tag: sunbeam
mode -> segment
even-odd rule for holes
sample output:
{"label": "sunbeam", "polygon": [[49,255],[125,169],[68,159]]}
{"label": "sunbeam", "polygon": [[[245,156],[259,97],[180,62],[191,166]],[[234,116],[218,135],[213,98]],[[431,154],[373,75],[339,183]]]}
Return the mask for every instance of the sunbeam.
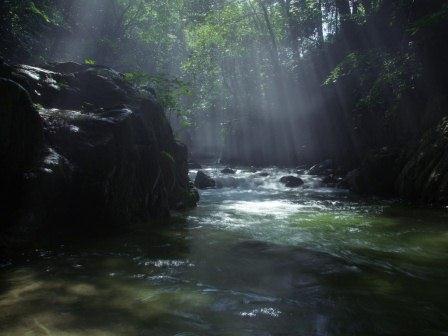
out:
{"label": "sunbeam", "polygon": [[231,336],[448,335],[448,321],[448,3],[442,0],[0,0],[0,335],[187,336]]}

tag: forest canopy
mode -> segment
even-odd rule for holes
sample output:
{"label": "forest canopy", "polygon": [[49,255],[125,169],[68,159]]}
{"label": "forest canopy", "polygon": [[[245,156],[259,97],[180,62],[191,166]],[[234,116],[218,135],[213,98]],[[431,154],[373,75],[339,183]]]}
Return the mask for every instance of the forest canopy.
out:
{"label": "forest canopy", "polygon": [[[206,139],[207,147],[197,151],[214,152],[218,148],[225,151],[222,144],[230,134],[241,137],[242,127],[246,136],[260,138],[260,134],[249,134],[247,124],[259,129],[259,125],[271,124],[287,130],[283,136],[273,140],[277,147],[285,147],[296,156],[312,142],[317,147],[312,130],[318,119],[322,119],[328,87],[340,85],[339,80],[353,87],[352,97],[347,105],[336,119],[347,118],[347,109],[357,112],[348,118],[354,129],[363,129],[368,111],[381,108],[387,118],[402,96],[417,88],[422,75],[422,66],[431,51],[417,52],[429,39],[437,44],[446,34],[447,5],[444,1],[338,0],[46,0],[7,0],[0,3],[1,21],[1,55],[6,59],[18,62],[41,63],[51,61],[72,61],[111,66],[125,73],[131,82],[153,87],[171,116],[176,128],[194,148],[199,146],[197,138]],[[296,132],[288,125],[308,125],[300,132]],[[318,132],[339,132],[337,124],[330,121],[332,129]],[[312,148],[313,154],[303,153],[305,159],[323,149]],[[182,130],[185,126],[189,127],[187,134]]]}

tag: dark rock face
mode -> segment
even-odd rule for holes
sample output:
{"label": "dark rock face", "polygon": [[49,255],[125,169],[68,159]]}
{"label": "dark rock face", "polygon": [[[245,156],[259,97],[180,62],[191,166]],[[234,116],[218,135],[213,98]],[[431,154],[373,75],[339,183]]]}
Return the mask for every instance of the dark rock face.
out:
{"label": "dark rock face", "polygon": [[374,152],[367,156],[360,167],[348,173],[341,185],[347,186],[353,191],[362,194],[389,196],[395,195],[395,183],[402,167],[402,163],[399,150],[392,150],[385,149],[375,152]]}
{"label": "dark rock face", "polygon": [[304,181],[298,177],[292,176],[285,176],[280,179],[280,182],[289,188],[296,188],[302,186],[304,183]]}
{"label": "dark rock face", "polygon": [[324,177],[322,181],[322,184],[327,187],[338,187],[342,179],[332,174],[329,175]]}
{"label": "dark rock face", "polygon": [[406,151],[399,149],[384,149],[371,153],[363,162],[360,167],[350,172],[338,186],[346,187],[357,193],[385,196],[398,196],[419,203],[447,206],[448,202],[448,119],[444,118],[440,124],[427,132],[416,148]]}
{"label": "dark rock face", "polygon": [[442,205],[448,205],[448,118],[444,118],[440,124],[426,133],[416,150],[411,153],[410,158],[399,175],[396,186],[400,196],[419,202],[439,204]]}
{"label": "dark rock face", "polygon": [[19,211],[17,206],[24,201],[25,183],[30,176],[25,174],[39,159],[43,146],[43,125],[38,113],[35,109],[28,93],[23,87],[12,81],[0,78],[0,211],[1,215],[0,222],[0,230],[5,229],[16,217]]}
{"label": "dark rock face", "polygon": [[0,105],[1,109],[0,116],[0,141],[1,165],[6,168],[12,171],[22,170],[31,165],[36,159],[40,151],[43,140],[43,128],[41,120],[33,105],[28,92],[18,84],[10,80],[4,79],[0,79]]}
{"label": "dark rock face", "polygon": [[315,165],[310,168],[308,173],[311,175],[323,175],[328,174],[333,172],[334,165],[332,160],[329,159]]}
{"label": "dark rock face", "polygon": [[198,171],[197,175],[196,176],[194,184],[197,188],[201,189],[205,189],[212,188],[216,187],[216,183],[215,180],[210,177],[202,171]]}
{"label": "dark rock face", "polygon": [[162,109],[150,92],[135,88],[125,81],[122,75],[110,69],[70,63],[48,65],[41,68],[19,65],[14,67],[3,64],[0,69],[0,76],[6,78],[0,80],[0,150],[2,163],[0,172],[2,176],[16,175],[10,184],[2,184],[1,192],[2,198],[10,199],[12,194],[17,196],[3,206],[2,213],[12,214],[5,231],[17,236],[29,236],[56,226],[55,231],[83,230],[83,226],[94,226],[123,227],[132,222],[167,217],[171,209],[179,209],[194,206],[199,196],[188,180],[187,150],[185,146],[175,141],[171,128]]}
{"label": "dark rock face", "polygon": [[226,169],[221,170],[222,175],[223,174],[226,174],[231,175],[236,174],[236,171],[235,170],[228,167],[224,168]]}

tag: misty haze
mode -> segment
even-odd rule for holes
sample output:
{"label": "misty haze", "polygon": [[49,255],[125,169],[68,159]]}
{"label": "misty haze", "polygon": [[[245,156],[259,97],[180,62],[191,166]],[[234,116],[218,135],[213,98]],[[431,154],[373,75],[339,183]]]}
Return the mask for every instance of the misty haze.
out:
{"label": "misty haze", "polygon": [[0,0],[0,335],[123,336],[293,336],[404,335],[439,336],[448,335],[448,3],[443,0]]}

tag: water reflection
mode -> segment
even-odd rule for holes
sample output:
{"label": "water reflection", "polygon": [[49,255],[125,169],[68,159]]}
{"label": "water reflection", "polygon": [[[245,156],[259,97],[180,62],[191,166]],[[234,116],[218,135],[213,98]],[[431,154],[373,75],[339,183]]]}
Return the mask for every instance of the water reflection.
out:
{"label": "water reflection", "polygon": [[[180,214],[163,227],[149,230],[143,226],[136,227],[129,234],[92,241],[71,240],[57,246],[47,246],[14,254],[2,263],[0,282],[0,335],[314,335],[445,335],[448,323],[447,310],[448,240],[447,213],[440,210],[414,209],[387,201],[363,200],[344,191],[320,188],[318,178],[304,176],[305,187],[297,190],[286,190],[278,182],[279,177],[289,172],[270,168],[268,178],[240,169],[235,177],[240,183],[219,189],[203,192],[201,206],[188,214]],[[218,168],[209,168],[211,175],[219,176]]]}

